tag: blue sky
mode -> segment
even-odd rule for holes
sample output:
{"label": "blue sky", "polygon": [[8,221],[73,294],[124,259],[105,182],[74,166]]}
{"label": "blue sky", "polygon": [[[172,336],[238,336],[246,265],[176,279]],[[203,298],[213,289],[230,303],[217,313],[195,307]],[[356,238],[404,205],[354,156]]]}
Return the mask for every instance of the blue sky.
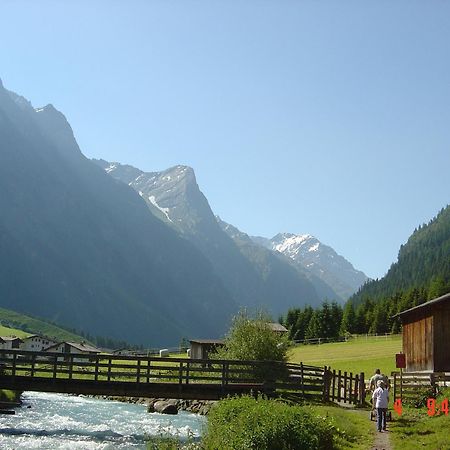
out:
{"label": "blue sky", "polygon": [[199,184],[215,212],[246,233],[270,237],[279,232],[310,233],[332,247],[371,277],[382,277],[415,227],[430,220],[450,199],[450,1],[327,1],[239,0],[45,1],[1,0],[0,5],[0,77],[6,87],[25,96],[37,107],[50,103],[63,112],[71,124],[80,147],[87,156],[128,163],[148,171],[161,170],[179,163],[194,167]]}

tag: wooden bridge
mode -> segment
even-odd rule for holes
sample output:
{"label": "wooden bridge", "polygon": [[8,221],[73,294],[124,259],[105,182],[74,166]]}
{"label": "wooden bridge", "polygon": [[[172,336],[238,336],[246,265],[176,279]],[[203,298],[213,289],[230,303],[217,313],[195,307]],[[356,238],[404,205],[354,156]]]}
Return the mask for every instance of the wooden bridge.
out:
{"label": "wooden bridge", "polygon": [[94,395],[215,400],[231,395],[255,393],[259,392],[270,396],[277,395],[281,392],[293,394],[304,397],[314,397],[326,400],[336,400],[357,403],[361,401],[360,379],[349,374],[341,377],[325,367],[318,367],[300,364],[260,361],[204,360],[180,358],[117,356],[106,354],[93,355],[69,354],[15,350],[0,350],[0,388],[21,391],[34,391]]}

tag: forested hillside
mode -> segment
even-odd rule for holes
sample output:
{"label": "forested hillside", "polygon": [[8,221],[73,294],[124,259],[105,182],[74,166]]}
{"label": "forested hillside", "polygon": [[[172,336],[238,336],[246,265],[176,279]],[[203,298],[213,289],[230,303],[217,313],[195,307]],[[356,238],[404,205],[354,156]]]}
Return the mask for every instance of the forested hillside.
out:
{"label": "forested hillside", "polygon": [[351,297],[352,304],[357,305],[367,299],[375,301],[414,289],[425,289],[430,297],[435,296],[449,287],[450,277],[450,205],[441,210],[437,216],[428,223],[415,230],[405,245],[401,246],[398,257],[398,261],[392,265],[385,277],[379,280],[372,280],[363,285],[356,294]]}
{"label": "forested hillside", "polygon": [[325,303],[319,308],[306,307],[302,309],[291,309],[281,320],[290,331],[291,338],[298,340],[318,337],[325,338],[335,338],[346,333],[374,333],[399,332],[401,328],[400,319],[392,317],[399,312],[450,292],[450,207],[446,206],[431,222],[416,229],[405,245],[401,246],[397,262],[392,265],[384,278],[367,282],[355,295],[351,297],[342,310],[338,305]]}

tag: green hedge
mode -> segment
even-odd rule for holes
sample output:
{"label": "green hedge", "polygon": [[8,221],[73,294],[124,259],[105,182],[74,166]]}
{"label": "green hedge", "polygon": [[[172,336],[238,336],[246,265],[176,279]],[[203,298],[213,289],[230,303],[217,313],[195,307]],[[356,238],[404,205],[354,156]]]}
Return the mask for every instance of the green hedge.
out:
{"label": "green hedge", "polygon": [[0,401],[7,402],[20,402],[20,397],[22,393],[21,392],[3,389],[0,389]]}
{"label": "green hedge", "polygon": [[222,399],[209,413],[207,429],[203,441],[204,448],[208,450],[218,449],[223,450],[247,450],[252,449],[263,450],[324,449],[328,450],[334,448],[333,439],[334,428],[328,419],[317,417],[303,407],[299,406],[290,406],[278,401],[262,399],[255,399],[250,397]]}

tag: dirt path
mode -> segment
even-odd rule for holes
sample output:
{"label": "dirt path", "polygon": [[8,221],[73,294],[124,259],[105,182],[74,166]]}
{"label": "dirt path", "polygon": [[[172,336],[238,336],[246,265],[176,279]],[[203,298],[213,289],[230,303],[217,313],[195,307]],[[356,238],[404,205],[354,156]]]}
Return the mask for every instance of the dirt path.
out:
{"label": "dirt path", "polygon": [[370,450],[392,450],[392,448],[390,444],[389,435],[389,431],[381,432],[376,431],[375,440],[373,444],[370,448]]}

